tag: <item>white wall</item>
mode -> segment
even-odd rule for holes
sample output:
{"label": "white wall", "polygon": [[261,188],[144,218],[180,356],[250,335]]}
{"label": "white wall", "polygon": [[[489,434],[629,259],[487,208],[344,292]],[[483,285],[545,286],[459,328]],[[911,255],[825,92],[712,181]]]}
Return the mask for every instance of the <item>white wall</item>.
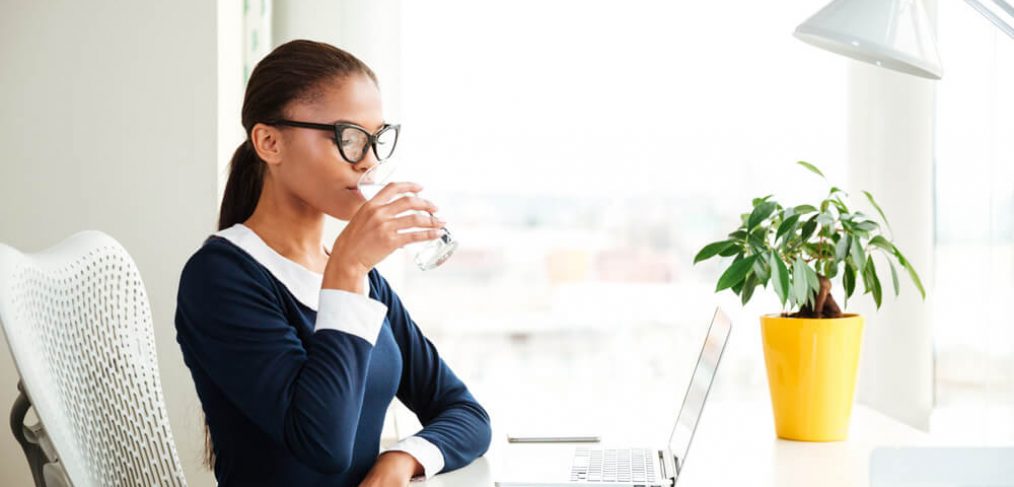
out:
{"label": "white wall", "polygon": [[[934,284],[934,167],[937,82],[850,60],[847,75],[848,135],[848,185],[856,200],[865,199],[859,191],[868,190],[876,197],[893,228],[894,242],[918,271],[927,292],[924,302],[903,269],[898,268],[901,294],[895,298],[886,264],[878,262],[884,289],[883,307],[877,312],[870,296],[857,296],[855,311],[864,315],[866,322],[856,399],[892,417],[928,432],[934,397],[934,368],[931,306]],[[923,0],[935,30],[937,18],[937,0]]]}
{"label": "white wall", "polygon": [[[849,60],[848,83],[848,148],[849,186],[854,200],[872,211],[859,190],[868,190],[876,197],[893,229],[894,242],[917,269],[927,291],[927,301],[932,298],[933,278],[933,167],[935,104],[936,82]],[[928,430],[933,401],[933,366],[930,303],[923,300],[903,269],[898,267],[901,292],[899,298],[894,296],[887,264],[880,259],[877,263],[884,289],[883,307],[877,311],[869,295],[861,295],[861,285],[853,299],[858,305],[850,308],[864,315],[866,323],[857,395],[859,400],[912,426]]]}
{"label": "white wall", "polygon": [[[37,251],[83,229],[101,229],[121,242],[137,262],[151,301],[161,377],[176,442],[190,485],[213,485],[212,475],[198,466],[202,444],[199,404],[175,339],[173,317],[178,279],[183,263],[215,226],[217,194],[217,153],[216,3],[200,0],[114,2],[109,0],[87,2],[7,0],[0,16],[0,208],[0,240],[25,251]],[[31,477],[22,453],[5,426],[0,434],[0,485],[31,485]],[[4,342],[0,354],[0,409],[5,417],[16,395],[16,373]]]}
{"label": "white wall", "polygon": [[236,0],[217,0],[218,8],[217,31],[218,53],[218,86],[217,150],[216,165],[218,178],[216,208],[220,206],[221,200],[228,177],[229,162],[238,145],[245,140],[246,136],[241,120],[241,112],[245,89],[243,70],[243,35],[243,2]]}

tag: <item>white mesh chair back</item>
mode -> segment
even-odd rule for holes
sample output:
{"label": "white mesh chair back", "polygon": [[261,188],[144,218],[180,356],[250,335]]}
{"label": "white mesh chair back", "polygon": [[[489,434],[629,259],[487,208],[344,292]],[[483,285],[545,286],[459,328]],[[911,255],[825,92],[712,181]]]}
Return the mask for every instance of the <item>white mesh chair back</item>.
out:
{"label": "white mesh chair back", "polygon": [[170,428],[159,379],[149,301],[138,270],[126,250],[111,237],[99,231],[83,231],[39,253],[25,254],[0,243],[0,320],[28,396],[71,482],[76,486],[121,485],[186,485]]}

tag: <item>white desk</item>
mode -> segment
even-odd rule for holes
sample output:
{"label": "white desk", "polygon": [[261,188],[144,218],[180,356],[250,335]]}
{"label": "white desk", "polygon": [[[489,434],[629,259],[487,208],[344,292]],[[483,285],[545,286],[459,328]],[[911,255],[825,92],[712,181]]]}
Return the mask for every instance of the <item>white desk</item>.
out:
{"label": "white desk", "polygon": [[[927,444],[928,435],[858,404],[854,406],[849,440],[843,442],[813,443],[780,440],[775,437],[769,402],[751,402],[747,403],[710,403],[706,406],[701,422],[687,458],[686,466],[677,485],[681,487],[728,486],[861,486],[869,485],[869,460],[871,451],[878,446],[905,446]],[[574,445],[550,445],[508,444],[503,431],[497,431],[494,417],[494,438],[489,453],[469,466],[454,472],[439,475],[427,482],[415,484],[430,487],[491,487],[507,456],[529,456],[537,462],[539,448],[560,448],[573,449]],[[663,432],[655,431],[644,423],[652,424],[659,419],[654,417],[620,431],[606,430],[624,425],[602,425],[603,443],[599,446],[656,446],[667,438],[672,416],[661,421]]]}

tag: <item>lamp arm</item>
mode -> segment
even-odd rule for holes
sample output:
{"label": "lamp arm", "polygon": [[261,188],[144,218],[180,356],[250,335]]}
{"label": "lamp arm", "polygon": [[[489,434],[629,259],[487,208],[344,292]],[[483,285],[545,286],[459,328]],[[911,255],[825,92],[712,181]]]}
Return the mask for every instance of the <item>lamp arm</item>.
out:
{"label": "lamp arm", "polygon": [[[1011,25],[992,10],[985,6],[978,0],[966,0],[964,1],[986,18],[998,28],[1014,40],[1014,29]],[[991,0],[1009,16],[1014,18],[1014,8],[1005,0]]]}

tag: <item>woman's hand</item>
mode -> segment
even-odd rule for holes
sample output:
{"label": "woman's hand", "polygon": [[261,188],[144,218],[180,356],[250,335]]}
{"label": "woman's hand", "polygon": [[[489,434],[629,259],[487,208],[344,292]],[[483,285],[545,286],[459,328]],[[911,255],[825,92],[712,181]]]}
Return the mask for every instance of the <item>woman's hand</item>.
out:
{"label": "woman's hand", "polygon": [[[366,202],[353,217],[335,241],[325,271],[323,287],[349,290],[354,292],[361,291],[362,279],[372,268],[395,250],[407,244],[439,238],[444,222],[431,215],[413,213],[401,216],[396,216],[412,209],[433,214],[438,210],[431,202],[416,196],[408,196],[389,201],[398,194],[419,192],[422,187],[414,183],[389,183],[371,200]],[[411,228],[422,228],[427,230],[402,233],[398,231]]]}
{"label": "woman's hand", "polygon": [[374,465],[358,487],[406,487],[414,476],[423,474],[423,468],[416,459],[406,452],[398,451],[389,451],[380,455]]}

